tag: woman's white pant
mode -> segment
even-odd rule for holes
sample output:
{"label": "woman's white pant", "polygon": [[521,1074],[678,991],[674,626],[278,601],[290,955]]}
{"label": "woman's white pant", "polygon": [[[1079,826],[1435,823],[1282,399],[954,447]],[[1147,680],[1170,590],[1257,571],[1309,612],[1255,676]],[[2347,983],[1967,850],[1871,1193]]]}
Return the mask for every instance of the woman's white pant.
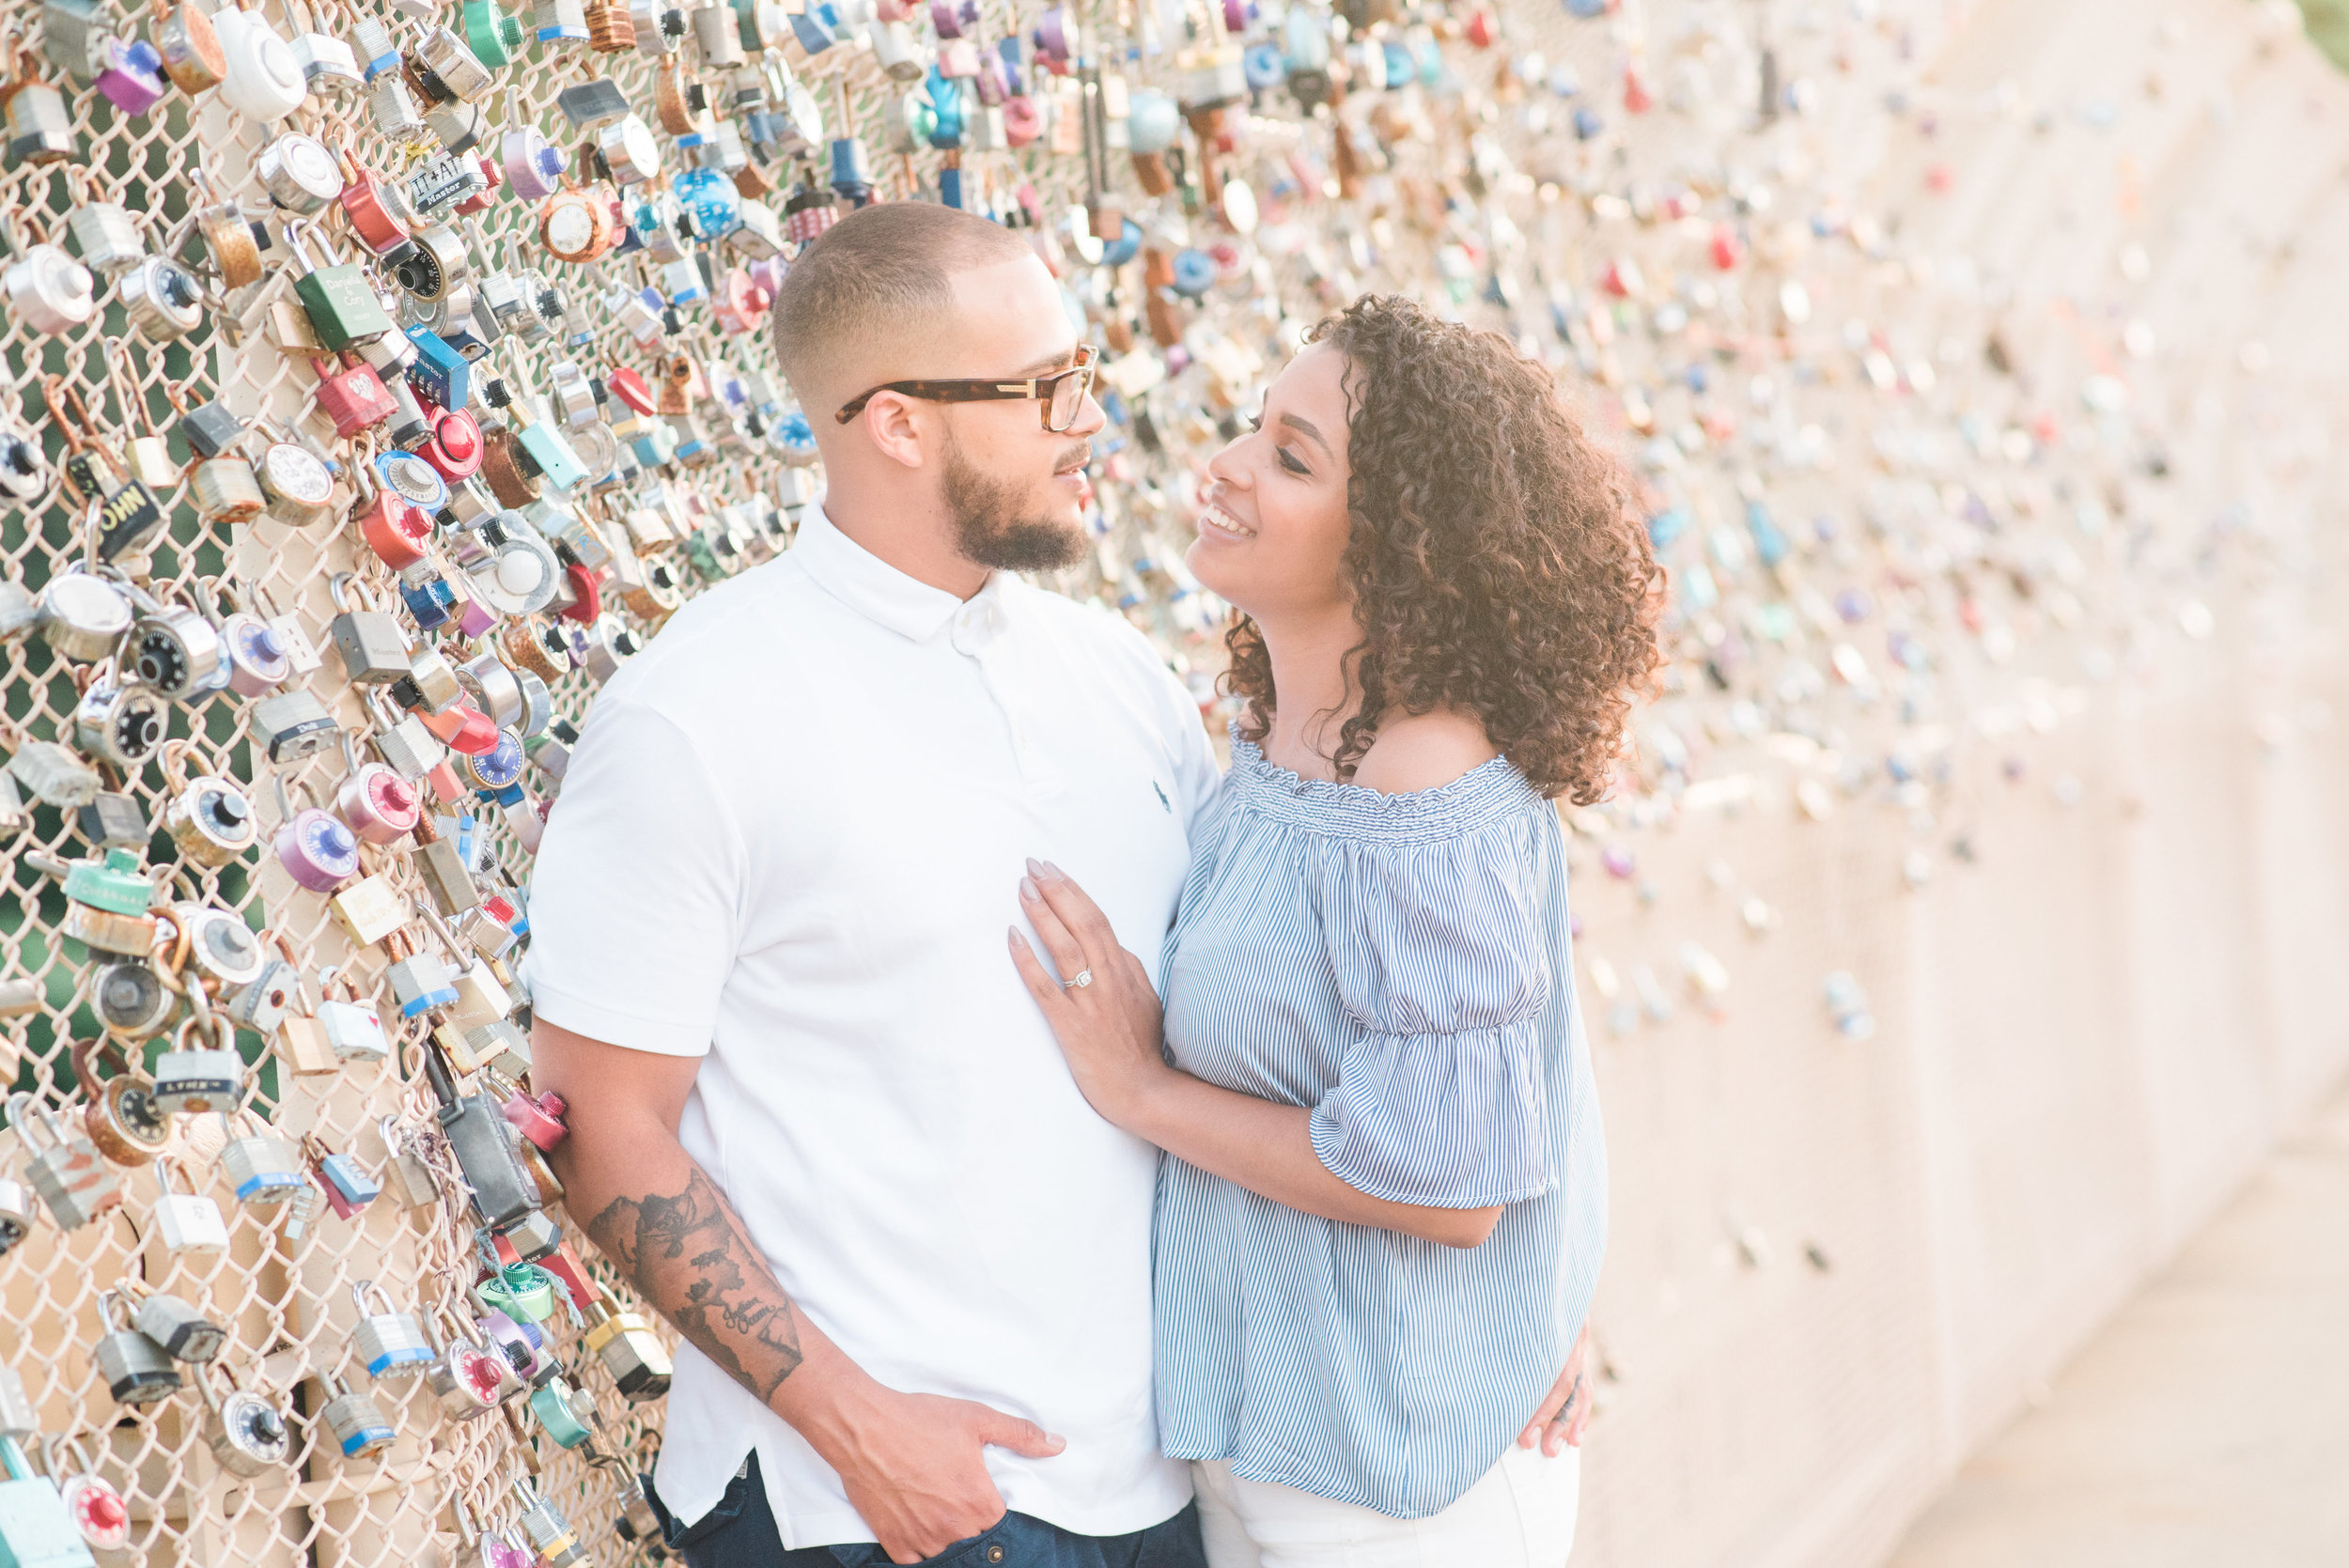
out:
{"label": "woman's white pant", "polygon": [[1512,1445],[1505,1455],[1460,1498],[1433,1517],[1402,1521],[1358,1505],[1319,1498],[1283,1484],[1234,1477],[1228,1461],[1196,1461],[1192,1467],[1208,1568],[1562,1568],[1570,1553],[1579,1506],[1579,1451],[1568,1447],[1553,1459]]}

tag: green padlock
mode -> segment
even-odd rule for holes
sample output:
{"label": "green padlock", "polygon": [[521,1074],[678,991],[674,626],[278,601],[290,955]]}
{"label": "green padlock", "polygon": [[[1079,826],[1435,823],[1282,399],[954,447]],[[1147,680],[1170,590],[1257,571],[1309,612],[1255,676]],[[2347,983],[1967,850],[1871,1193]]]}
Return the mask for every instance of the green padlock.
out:
{"label": "green padlock", "polygon": [[562,1449],[575,1449],[585,1443],[591,1435],[591,1427],[583,1417],[583,1411],[593,1407],[582,1390],[576,1390],[558,1374],[531,1394],[529,1405],[544,1430]]}
{"label": "green padlock", "polygon": [[474,1298],[487,1310],[501,1310],[519,1322],[542,1323],[552,1316],[556,1307],[555,1282],[552,1276],[534,1263],[509,1265],[474,1288]]}
{"label": "green padlock", "polygon": [[523,35],[519,22],[501,8],[495,0],[463,0],[462,18],[466,42],[472,53],[483,65],[493,70],[506,67],[521,47]]}
{"label": "green padlock", "polygon": [[295,291],[320,344],[330,352],[339,352],[373,341],[394,332],[395,325],[359,264],[342,263],[319,268],[305,251],[306,225],[288,223],[284,227],[288,242],[301,270],[294,278]]}

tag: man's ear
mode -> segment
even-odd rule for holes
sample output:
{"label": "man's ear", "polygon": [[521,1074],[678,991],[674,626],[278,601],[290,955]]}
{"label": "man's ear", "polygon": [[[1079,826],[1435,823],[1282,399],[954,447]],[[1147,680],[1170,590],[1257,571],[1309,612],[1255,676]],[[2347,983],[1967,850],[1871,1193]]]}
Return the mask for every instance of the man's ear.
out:
{"label": "man's ear", "polygon": [[923,467],[926,459],[920,419],[914,400],[896,393],[884,391],[875,394],[858,416],[874,446],[885,457],[911,470]]}

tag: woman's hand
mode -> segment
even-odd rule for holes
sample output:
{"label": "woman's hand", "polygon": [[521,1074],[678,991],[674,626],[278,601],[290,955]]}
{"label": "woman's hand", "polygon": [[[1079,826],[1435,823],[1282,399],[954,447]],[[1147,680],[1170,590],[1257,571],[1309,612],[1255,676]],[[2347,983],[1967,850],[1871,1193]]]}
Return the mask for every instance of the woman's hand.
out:
{"label": "woman's hand", "polygon": [[1049,971],[1016,926],[1009,931],[1011,957],[1056,1035],[1081,1091],[1097,1113],[1128,1130],[1153,1089],[1174,1075],[1162,1056],[1161,1004],[1140,960],[1120,947],[1107,919],[1088,895],[1053,864],[1030,859],[1019,890],[1021,906],[1066,986]]}
{"label": "woman's hand", "polygon": [[1594,1409],[1588,1368],[1589,1330],[1584,1327],[1554,1385],[1517,1441],[1519,1447],[1530,1450],[1538,1444],[1546,1456],[1555,1457],[1565,1445],[1579,1447]]}

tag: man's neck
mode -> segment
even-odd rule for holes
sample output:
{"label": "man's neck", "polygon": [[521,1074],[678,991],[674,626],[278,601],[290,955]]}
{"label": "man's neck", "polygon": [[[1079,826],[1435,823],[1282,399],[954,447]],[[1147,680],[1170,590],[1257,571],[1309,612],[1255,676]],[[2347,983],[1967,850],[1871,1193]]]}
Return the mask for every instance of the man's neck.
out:
{"label": "man's neck", "polygon": [[1349,608],[1341,606],[1317,615],[1257,624],[1271,668],[1277,702],[1273,721],[1263,746],[1268,759],[1307,778],[1328,780],[1336,776],[1330,760],[1345,722],[1359,709],[1361,693],[1352,678],[1348,653],[1361,641],[1361,629]]}
{"label": "man's neck", "polygon": [[842,535],[879,559],[911,578],[967,601],[987,587],[992,570],[970,560],[954,546],[952,520],[936,496],[879,493],[845,475],[829,478],[822,505],[825,516]]}

